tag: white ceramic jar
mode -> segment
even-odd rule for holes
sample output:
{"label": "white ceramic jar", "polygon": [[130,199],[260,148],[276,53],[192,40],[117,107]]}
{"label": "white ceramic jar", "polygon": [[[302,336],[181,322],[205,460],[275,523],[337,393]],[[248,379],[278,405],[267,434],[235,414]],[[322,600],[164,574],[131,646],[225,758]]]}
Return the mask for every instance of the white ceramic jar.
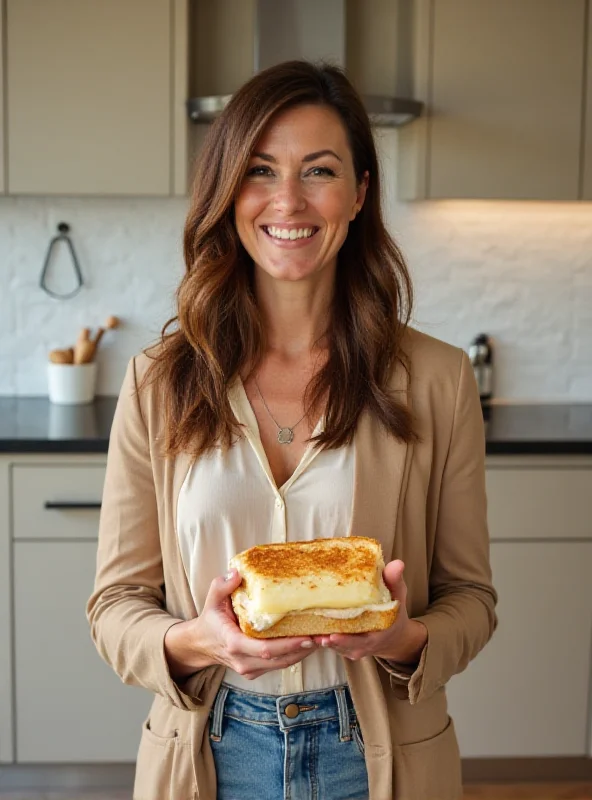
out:
{"label": "white ceramic jar", "polygon": [[49,398],[52,403],[68,405],[91,403],[94,399],[95,395],[97,366],[96,362],[81,364],[70,364],[48,363],[48,390]]}

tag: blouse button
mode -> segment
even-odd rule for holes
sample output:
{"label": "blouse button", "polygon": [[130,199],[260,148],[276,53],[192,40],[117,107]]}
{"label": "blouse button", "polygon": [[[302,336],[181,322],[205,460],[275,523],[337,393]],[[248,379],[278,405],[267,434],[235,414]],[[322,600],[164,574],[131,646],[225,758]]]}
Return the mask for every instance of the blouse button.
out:
{"label": "blouse button", "polygon": [[278,509],[280,509],[284,507],[284,503],[279,497],[277,500],[276,498],[275,504]]}

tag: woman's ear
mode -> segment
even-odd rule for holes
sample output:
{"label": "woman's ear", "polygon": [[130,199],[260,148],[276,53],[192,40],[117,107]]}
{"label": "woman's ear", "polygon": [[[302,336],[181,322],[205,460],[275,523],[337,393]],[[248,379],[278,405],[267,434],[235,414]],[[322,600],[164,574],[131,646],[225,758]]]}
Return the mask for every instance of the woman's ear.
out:
{"label": "woman's ear", "polygon": [[352,210],[352,214],[349,221],[353,221],[361,209],[364,203],[367,189],[369,184],[369,172],[365,171],[358,185],[357,184],[356,201]]}

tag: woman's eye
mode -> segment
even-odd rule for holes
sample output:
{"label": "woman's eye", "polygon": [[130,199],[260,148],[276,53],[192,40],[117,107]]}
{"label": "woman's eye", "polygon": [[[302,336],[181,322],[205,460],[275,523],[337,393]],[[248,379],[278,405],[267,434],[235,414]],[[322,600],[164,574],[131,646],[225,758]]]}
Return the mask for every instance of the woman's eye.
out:
{"label": "woman's eye", "polygon": [[252,177],[267,176],[272,174],[270,168],[266,166],[259,165],[251,168],[247,171],[247,176]]}
{"label": "woman's eye", "polygon": [[331,177],[335,175],[334,171],[327,167],[314,167],[307,173],[315,177]]}

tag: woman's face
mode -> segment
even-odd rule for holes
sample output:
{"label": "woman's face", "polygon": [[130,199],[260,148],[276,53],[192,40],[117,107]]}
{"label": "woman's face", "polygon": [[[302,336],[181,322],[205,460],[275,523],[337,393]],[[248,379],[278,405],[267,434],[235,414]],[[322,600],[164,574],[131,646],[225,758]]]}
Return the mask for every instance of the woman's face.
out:
{"label": "woman's face", "polygon": [[312,277],[323,271],[335,269],[338,252],[346,238],[349,224],[363,204],[367,183],[367,175],[358,186],[345,128],[336,112],[327,106],[308,105],[286,110],[272,120],[254,149],[235,206],[235,223],[241,242],[259,269],[278,280],[297,281]]}

